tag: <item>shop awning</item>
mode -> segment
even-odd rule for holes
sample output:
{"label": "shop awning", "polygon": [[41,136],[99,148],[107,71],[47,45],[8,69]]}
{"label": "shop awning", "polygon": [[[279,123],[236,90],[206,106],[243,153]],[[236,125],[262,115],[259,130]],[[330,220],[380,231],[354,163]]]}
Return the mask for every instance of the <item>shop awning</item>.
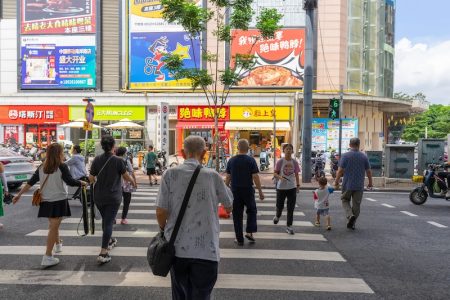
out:
{"label": "shop awning", "polygon": [[[214,122],[189,122],[179,121],[176,126],[176,128],[187,129],[212,129],[216,126],[214,126]],[[219,122],[218,125],[219,129],[223,129],[224,127],[224,122]]]}
{"label": "shop awning", "polygon": [[[225,130],[273,130],[273,122],[258,122],[254,121],[252,122],[227,122],[225,125]],[[285,131],[290,131],[291,127],[289,122],[276,122],[276,130]]]}

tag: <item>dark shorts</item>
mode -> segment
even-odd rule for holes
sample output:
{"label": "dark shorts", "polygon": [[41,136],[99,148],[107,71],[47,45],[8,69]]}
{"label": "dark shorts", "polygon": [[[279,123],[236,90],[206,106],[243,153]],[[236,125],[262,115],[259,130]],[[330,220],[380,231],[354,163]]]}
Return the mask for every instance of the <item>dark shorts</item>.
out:
{"label": "dark shorts", "polygon": [[156,172],[155,168],[147,168],[147,175],[155,175],[156,173]]}
{"label": "dark shorts", "polygon": [[41,202],[40,206],[39,207],[38,217],[41,218],[53,218],[66,217],[70,217],[71,215],[70,207],[67,198],[66,200],[62,200],[53,202],[49,202],[45,201]]}

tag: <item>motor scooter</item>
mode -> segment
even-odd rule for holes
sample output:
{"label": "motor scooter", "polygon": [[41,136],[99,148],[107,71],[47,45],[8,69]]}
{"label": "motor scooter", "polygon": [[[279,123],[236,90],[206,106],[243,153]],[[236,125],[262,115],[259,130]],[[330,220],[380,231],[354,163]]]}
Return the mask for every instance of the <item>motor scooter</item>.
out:
{"label": "motor scooter", "polygon": [[315,158],[312,158],[312,166],[311,164],[312,170],[312,174],[313,174],[315,179],[318,181],[320,177],[325,177],[325,171],[324,173],[325,166],[325,162],[320,153],[318,153]]}
{"label": "motor scooter", "polygon": [[422,180],[422,184],[414,189],[410,194],[410,200],[413,204],[420,205],[424,204],[427,201],[428,197],[435,198],[445,199],[450,202],[450,198],[446,197],[445,192],[448,188],[445,181],[437,175],[439,170],[443,168],[448,168],[448,165],[436,164],[429,164],[428,169],[424,172],[424,176],[416,176],[412,179],[416,182]]}
{"label": "motor scooter", "polygon": [[337,154],[333,152],[330,157],[330,172],[332,176],[332,178],[336,178],[338,169],[338,164],[339,158],[338,154]]}
{"label": "motor scooter", "polygon": [[270,164],[269,155],[266,151],[265,149],[262,149],[259,156],[260,160],[260,171],[264,171],[264,170],[269,168]]}

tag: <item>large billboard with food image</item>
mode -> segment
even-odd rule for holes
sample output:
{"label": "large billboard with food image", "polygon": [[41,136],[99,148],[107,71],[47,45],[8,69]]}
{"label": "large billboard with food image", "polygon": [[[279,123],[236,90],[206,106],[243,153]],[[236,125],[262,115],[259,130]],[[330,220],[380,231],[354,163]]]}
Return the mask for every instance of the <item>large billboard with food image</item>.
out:
{"label": "large billboard with food image", "polygon": [[36,34],[83,34],[96,32],[96,0],[20,0],[21,22],[21,27],[20,32],[25,35]]}
{"label": "large billboard with food image", "polygon": [[254,65],[249,69],[239,69],[235,71],[239,76],[239,80],[236,85],[240,87],[271,87],[294,88],[303,88],[304,59],[305,29],[290,29],[282,29],[276,32],[274,38],[265,40],[259,37],[259,31],[255,29],[251,29],[247,31],[237,30],[233,30],[232,35],[233,39],[231,45],[231,67],[234,67],[234,60],[236,55],[240,55],[250,54],[254,56]]}

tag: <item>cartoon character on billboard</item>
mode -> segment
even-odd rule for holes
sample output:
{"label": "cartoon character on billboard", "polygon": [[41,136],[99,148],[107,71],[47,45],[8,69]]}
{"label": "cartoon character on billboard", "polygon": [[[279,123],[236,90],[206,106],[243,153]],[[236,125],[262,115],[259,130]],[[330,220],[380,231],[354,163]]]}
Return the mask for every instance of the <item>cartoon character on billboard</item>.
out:
{"label": "cartoon character on billboard", "polygon": [[149,52],[153,53],[153,57],[146,57],[145,62],[144,72],[147,76],[152,74],[157,75],[156,81],[165,81],[165,74],[162,73],[161,70],[165,63],[163,60],[164,56],[168,51],[168,45],[169,39],[165,36],[161,36],[160,38],[156,39],[152,45],[148,47]]}

